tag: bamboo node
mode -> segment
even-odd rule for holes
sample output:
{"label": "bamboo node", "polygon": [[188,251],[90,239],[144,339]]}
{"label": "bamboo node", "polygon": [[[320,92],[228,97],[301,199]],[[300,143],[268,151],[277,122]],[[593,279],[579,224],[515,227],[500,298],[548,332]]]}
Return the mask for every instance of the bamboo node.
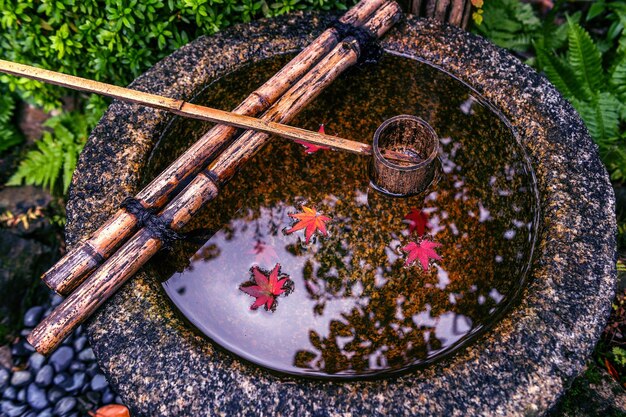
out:
{"label": "bamboo node", "polygon": [[119,206],[135,217],[140,228],[146,229],[149,233],[151,237],[161,240],[163,244],[162,248],[169,249],[174,241],[183,239],[184,237],[170,228],[166,221],[154,213],[154,210],[145,208],[140,201],[133,197],[126,197]]}
{"label": "bamboo node", "polygon": [[339,21],[335,21],[331,27],[337,31],[339,38],[346,38],[351,37],[355,39],[359,47],[359,58],[357,62],[357,65],[371,64],[376,63],[382,58],[383,50],[380,45],[376,36],[370,33],[366,28],[356,26]]}

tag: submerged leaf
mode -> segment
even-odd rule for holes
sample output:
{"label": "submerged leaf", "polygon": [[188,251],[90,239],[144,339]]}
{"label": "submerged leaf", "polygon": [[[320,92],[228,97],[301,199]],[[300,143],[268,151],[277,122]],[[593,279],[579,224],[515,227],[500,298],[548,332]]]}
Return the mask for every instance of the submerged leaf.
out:
{"label": "submerged leaf", "polygon": [[[328,150],[331,148],[326,146],[321,145],[317,145],[303,140],[295,140],[295,142],[305,147],[305,153],[310,154],[312,154],[320,150]],[[318,132],[324,134],[325,134],[324,124],[321,124],[319,129]]]}
{"label": "submerged leaf", "polygon": [[427,213],[423,211],[416,208],[411,208],[411,212],[407,214],[404,218],[409,224],[409,233],[413,233],[416,229],[419,237],[423,236],[426,230],[426,227],[432,227],[428,222],[428,218]]}

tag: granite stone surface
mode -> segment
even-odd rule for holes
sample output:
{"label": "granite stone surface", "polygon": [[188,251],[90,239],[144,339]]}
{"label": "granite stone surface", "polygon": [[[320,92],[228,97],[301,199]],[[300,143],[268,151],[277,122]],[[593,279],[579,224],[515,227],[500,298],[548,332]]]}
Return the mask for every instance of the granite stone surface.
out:
{"label": "granite stone surface", "polygon": [[[386,51],[427,62],[470,85],[510,122],[535,171],[541,209],[540,228],[530,283],[525,289],[519,304],[474,344],[443,361],[399,377],[382,380],[347,382],[327,382],[278,376],[252,366],[213,346],[180,319],[155,278],[144,271],[132,279],[88,321],[87,330],[98,360],[107,377],[135,416],[266,415],[328,416],[333,415],[403,416],[430,415],[460,416],[471,415],[498,416],[542,415],[553,407],[583,367],[604,326],[613,298],[616,273],[614,195],[605,169],[579,116],[547,80],[512,56],[480,38],[439,23],[411,18],[391,31],[382,42]],[[89,235],[112,213],[125,196],[138,191],[142,169],[172,116],[157,110],[114,102],[90,137],[73,179],[68,206],[67,240],[70,245]],[[200,38],[166,58],[132,84],[134,88],[183,99],[192,99],[202,86],[242,64],[301,49],[328,25],[332,15],[296,14],[285,17],[238,26],[211,37]]]}

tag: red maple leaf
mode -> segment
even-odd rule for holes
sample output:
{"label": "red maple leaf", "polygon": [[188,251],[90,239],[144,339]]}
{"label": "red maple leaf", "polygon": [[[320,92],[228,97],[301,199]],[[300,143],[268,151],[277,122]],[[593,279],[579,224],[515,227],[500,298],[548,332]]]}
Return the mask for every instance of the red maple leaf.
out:
{"label": "red maple leaf", "polygon": [[319,230],[324,236],[328,236],[325,223],[331,220],[329,217],[319,214],[315,208],[309,208],[305,206],[302,206],[303,212],[294,214],[288,214],[289,216],[298,220],[298,222],[285,233],[289,234],[302,229],[305,229],[305,243],[308,244],[311,237],[316,230]]}
{"label": "red maple leaf", "polygon": [[278,259],[278,256],[274,247],[265,243],[260,240],[257,240],[254,246],[248,253],[255,255],[255,262],[258,264],[271,264],[273,261]]}
{"label": "red maple leaf", "polygon": [[[314,153],[320,150],[328,150],[331,148],[326,146],[321,145],[317,145],[303,140],[295,140],[295,142],[304,146],[305,148],[305,153],[310,154]],[[324,134],[325,134],[324,124],[321,124],[319,129],[318,132]]]}
{"label": "red maple leaf", "polygon": [[413,233],[414,230],[418,230],[417,231],[418,236],[423,236],[426,230],[426,227],[432,227],[428,222],[428,217],[427,213],[423,211],[416,208],[411,208],[411,212],[403,218],[408,221],[409,225],[409,233]]}
{"label": "red maple leaf", "polygon": [[425,239],[418,243],[414,242],[410,242],[402,248],[403,251],[408,253],[407,259],[405,265],[410,265],[418,258],[424,271],[428,270],[430,259],[441,260],[441,258],[433,249],[442,245]]}
{"label": "red maple leaf", "polygon": [[249,295],[256,298],[250,309],[255,310],[259,307],[265,305],[266,310],[274,311],[276,306],[276,298],[283,293],[287,294],[291,292],[293,283],[290,279],[288,275],[280,274],[280,264],[276,264],[273,270],[267,275],[256,266],[251,269],[254,281],[249,281],[241,285],[239,289]]}

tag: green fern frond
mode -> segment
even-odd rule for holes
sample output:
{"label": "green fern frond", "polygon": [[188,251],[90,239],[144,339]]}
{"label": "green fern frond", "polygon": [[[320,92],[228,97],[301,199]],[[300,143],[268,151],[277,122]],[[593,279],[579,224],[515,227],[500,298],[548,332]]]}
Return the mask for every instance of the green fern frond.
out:
{"label": "green fern frond", "polygon": [[582,85],[591,92],[596,91],[602,87],[604,83],[604,77],[601,54],[588,33],[579,25],[570,18],[568,18],[568,41],[569,47],[568,56],[568,60],[575,72],[581,79]]}
{"label": "green fern frond", "polygon": [[32,150],[27,153],[25,158],[20,164],[17,171],[9,180],[8,185],[19,185],[23,183],[45,187],[54,192],[58,187],[60,182],[64,193],[70,185],[72,175],[76,165],[78,156],[84,145],[90,127],[88,118],[81,111],[72,113],[65,113],[47,120],[43,125],[53,131],[46,131],[41,140],[36,142],[37,149]]}
{"label": "green fern frond", "polygon": [[10,94],[3,94],[0,90],[0,153],[1,153],[22,142],[23,138],[21,134],[15,126],[13,119],[16,105],[14,97]]}
{"label": "green fern frond", "polygon": [[25,159],[20,163],[18,169],[8,181],[6,185],[20,185],[24,182],[30,185],[35,185],[50,189],[51,192],[54,192],[58,174],[61,168],[63,160],[63,146],[54,140],[52,136],[49,132],[45,132],[41,140],[36,142],[37,149],[29,151],[26,155]]}
{"label": "green fern frond", "polygon": [[564,60],[559,57],[555,54],[536,46],[537,58],[540,66],[543,70],[548,78],[563,95],[566,98],[572,100],[589,101],[593,98],[590,92],[582,88],[581,84],[573,68]]}
{"label": "green fern frond", "polygon": [[583,119],[591,135],[601,147],[613,144],[617,139],[619,135],[620,111],[621,102],[613,94],[606,92],[601,93],[596,93],[592,101],[584,101],[572,100],[572,103]]}
{"label": "green fern frond", "polygon": [[619,55],[615,60],[609,71],[609,85],[611,89],[624,105],[626,105],[626,53]]}

